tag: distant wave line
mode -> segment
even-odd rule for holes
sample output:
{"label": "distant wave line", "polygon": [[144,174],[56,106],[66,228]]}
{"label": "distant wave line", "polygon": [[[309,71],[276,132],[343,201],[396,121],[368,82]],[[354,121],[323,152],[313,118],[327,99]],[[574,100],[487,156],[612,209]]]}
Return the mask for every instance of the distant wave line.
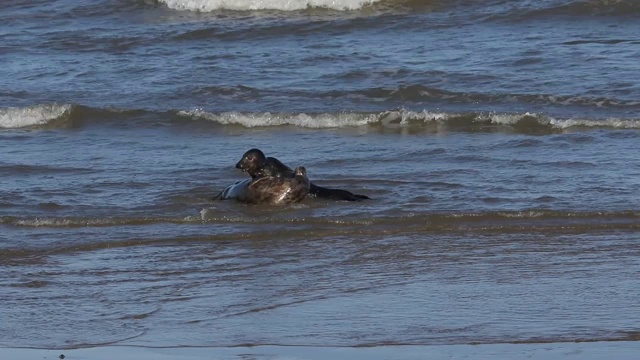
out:
{"label": "distant wave line", "polygon": [[528,113],[467,112],[465,113],[422,111],[400,109],[377,112],[330,112],[326,113],[238,112],[212,112],[201,109],[164,111],[103,109],[70,104],[47,104],[28,107],[0,109],[0,129],[68,127],[80,127],[85,124],[109,122],[114,123],[124,122],[128,124],[135,122],[142,127],[158,123],[186,123],[190,121],[207,121],[216,126],[241,126],[247,128],[289,126],[317,129],[359,127],[407,128],[415,127],[427,131],[437,131],[441,130],[478,132],[503,128],[513,131],[525,133],[552,133],[574,128],[640,129],[640,118],[607,118],[603,119],[579,118],[554,118],[544,114]]}

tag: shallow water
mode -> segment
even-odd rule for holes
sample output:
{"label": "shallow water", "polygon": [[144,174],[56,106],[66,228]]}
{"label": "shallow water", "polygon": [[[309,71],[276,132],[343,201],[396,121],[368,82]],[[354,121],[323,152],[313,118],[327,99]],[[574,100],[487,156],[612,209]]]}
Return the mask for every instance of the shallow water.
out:
{"label": "shallow water", "polygon": [[[234,2],[238,12],[219,8],[217,1],[8,2],[0,5],[0,46],[2,52],[0,113],[0,345],[12,347],[72,348],[108,344],[146,346],[229,346],[250,345],[357,346],[637,340],[640,257],[638,127],[638,34],[640,9],[634,2],[543,1],[539,2],[378,2],[363,7],[356,1],[335,2],[337,9],[300,6],[293,2]],[[256,146],[291,166],[305,165],[313,182],[365,194],[373,200],[354,204],[309,198],[299,204],[283,207],[253,206],[209,200],[223,187],[246,176],[233,167],[244,151]]]}

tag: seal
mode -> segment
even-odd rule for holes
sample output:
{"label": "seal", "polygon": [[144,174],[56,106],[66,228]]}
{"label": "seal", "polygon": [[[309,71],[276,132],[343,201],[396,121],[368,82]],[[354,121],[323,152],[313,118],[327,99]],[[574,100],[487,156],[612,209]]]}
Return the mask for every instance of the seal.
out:
{"label": "seal", "polygon": [[[290,178],[295,176],[295,172],[276,158],[272,157],[266,157],[261,150],[255,148],[247,151],[236,165],[236,168],[248,173],[252,179],[258,179],[264,177]],[[336,200],[357,201],[371,199],[365,195],[354,194],[348,191],[340,189],[327,188],[316,185],[311,182],[309,193],[316,197]]]}
{"label": "seal", "polygon": [[293,171],[293,176],[288,178],[271,176],[266,176],[239,181],[229,186],[212,199],[217,200],[234,199],[241,202],[251,204],[261,204],[282,205],[300,202],[308,195],[310,187],[310,182],[307,176],[306,167],[300,166]]}

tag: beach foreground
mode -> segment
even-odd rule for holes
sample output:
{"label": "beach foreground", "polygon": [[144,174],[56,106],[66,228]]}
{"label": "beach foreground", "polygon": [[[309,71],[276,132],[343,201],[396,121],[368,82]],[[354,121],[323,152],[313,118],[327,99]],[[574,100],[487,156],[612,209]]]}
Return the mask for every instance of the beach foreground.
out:
{"label": "beach foreground", "polygon": [[503,359],[515,360],[520,359],[579,359],[583,360],[598,359],[614,359],[618,360],[637,359],[640,351],[640,342],[593,342],[591,343],[548,343],[514,344],[452,345],[430,346],[388,346],[355,348],[349,347],[262,346],[246,347],[145,348],[141,347],[115,346],[60,350],[26,349],[5,348],[0,350],[0,357],[4,359],[58,359],[62,353],[65,359],[71,360],[82,359],[93,360],[112,359],[125,360],[129,359],[144,360],[148,359],[159,360],[238,359],[262,359],[313,360],[330,359],[334,360],[345,359],[353,360],[364,359],[370,360],[383,359]]}

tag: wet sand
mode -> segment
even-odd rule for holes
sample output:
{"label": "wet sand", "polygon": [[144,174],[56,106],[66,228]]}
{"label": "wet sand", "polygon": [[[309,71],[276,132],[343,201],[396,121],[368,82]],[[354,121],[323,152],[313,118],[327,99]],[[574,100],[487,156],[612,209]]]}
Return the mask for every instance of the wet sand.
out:
{"label": "wet sand", "polygon": [[625,360],[636,360],[640,351],[640,342],[619,342],[563,343],[501,344],[466,345],[408,346],[352,347],[324,347],[278,346],[232,347],[151,348],[120,346],[111,346],[77,349],[56,350],[32,349],[0,348],[0,359],[58,359],[63,355],[66,360],[84,359],[88,360],[126,360],[130,359],[145,360],[256,359],[285,360],[320,360],[329,359],[336,360],[419,359],[460,359],[515,360],[520,359],[539,360],[569,359],[592,360],[606,359]]}

